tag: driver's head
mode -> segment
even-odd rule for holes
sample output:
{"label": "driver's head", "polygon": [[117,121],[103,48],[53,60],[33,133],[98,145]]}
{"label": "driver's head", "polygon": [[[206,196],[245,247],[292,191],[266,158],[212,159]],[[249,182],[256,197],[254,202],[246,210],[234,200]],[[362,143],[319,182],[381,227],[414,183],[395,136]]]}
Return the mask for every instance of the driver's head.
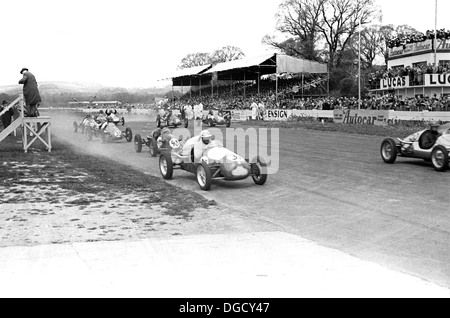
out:
{"label": "driver's head", "polygon": [[203,130],[205,131],[202,131],[200,135],[203,143],[206,145],[208,145],[210,143],[212,136],[212,134],[207,130]]}
{"label": "driver's head", "polygon": [[436,122],[430,122],[429,127],[430,130],[433,131],[437,131],[439,126],[440,125]]}
{"label": "driver's head", "polygon": [[211,110],[209,110],[209,114],[212,115],[213,115],[213,111]]}

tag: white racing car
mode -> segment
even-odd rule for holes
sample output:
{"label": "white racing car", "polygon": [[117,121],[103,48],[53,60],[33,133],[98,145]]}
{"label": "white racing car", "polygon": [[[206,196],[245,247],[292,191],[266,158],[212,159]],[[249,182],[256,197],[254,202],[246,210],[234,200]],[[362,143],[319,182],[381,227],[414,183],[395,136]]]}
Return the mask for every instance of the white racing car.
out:
{"label": "white racing car", "polygon": [[[450,123],[441,125],[435,124],[430,124],[430,129],[418,131],[404,139],[396,138],[387,138],[382,141],[380,150],[383,161],[387,163],[394,163],[398,157],[396,156],[422,159],[428,162],[431,162],[435,170],[442,172],[448,169],[449,165],[450,141]],[[431,142],[426,142],[433,130],[435,130],[434,137],[430,138]]]}
{"label": "white racing car", "polygon": [[267,181],[267,168],[266,164],[262,158],[258,155],[251,163],[223,146],[221,142],[217,140],[206,130],[199,135],[188,139],[183,145],[178,139],[174,138],[170,140],[170,150],[160,153],[159,164],[160,171],[164,179],[172,179],[174,169],[181,169],[192,173],[196,175],[197,182],[202,190],[209,190],[213,179],[228,180],[228,181],[241,180],[251,176],[255,184],[262,185]]}

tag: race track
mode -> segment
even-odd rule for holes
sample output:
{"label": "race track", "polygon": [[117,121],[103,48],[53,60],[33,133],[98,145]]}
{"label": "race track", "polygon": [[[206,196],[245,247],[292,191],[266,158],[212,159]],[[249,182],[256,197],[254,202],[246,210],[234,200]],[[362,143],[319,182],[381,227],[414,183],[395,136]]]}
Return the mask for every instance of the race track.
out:
{"label": "race track", "polygon": [[[379,149],[382,137],[366,136],[298,129],[280,129],[280,167],[276,175],[270,175],[265,186],[256,186],[251,179],[236,182],[214,181],[210,192],[200,191],[193,174],[178,170],[174,171],[174,179],[169,183],[200,193],[206,197],[230,206],[251,217],[267,221],[275,229],[299,235],[325,246],[334,248],[360,258],[380,264],[388,268],[411,274],[450,289],[450,245],[449,190],[450,172],[437,173],[430,164],[420,160],[399,158],[394,165],[385,164],[380,158]],[[81,116],[51,114],[53,135],[93,154],[104,155],[132,166],[141,171],[159,176],[158,159],[150,157],[146,146],[141,153],[136,153],[133,144],[123,141],[112,144],[101,144],[98,139],[88,143],[83,135],[73,133],[72,124],[75,119],[79,121]],[[144,135],[156,125],[149,118],[146,132],[133,129],[133,133]]]}

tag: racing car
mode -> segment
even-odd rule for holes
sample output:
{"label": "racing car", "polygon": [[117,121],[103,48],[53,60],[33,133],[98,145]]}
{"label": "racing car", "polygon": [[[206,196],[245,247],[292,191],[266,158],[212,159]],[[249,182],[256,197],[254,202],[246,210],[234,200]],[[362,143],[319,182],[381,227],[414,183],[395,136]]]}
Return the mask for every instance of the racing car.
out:
{"label": "racing car", "polygon": [[105,112],[106,116],[109,116],[112,120],[113,123],[117,125],[120,124],[123,126],[125,125],[125,121],[124,117],[120,117],[120,119],[117,115],[117,110],[106,110]]}
{"label": "racing car", "polygon": [[[386,138],[382,141],[380,150],[383,161],[391,164],[395,162],[398,156],[403,157],[423,159],[427,162],[431,162],[435,170],[442,172],[449,168],[450,136],[450,123],[440,125],[432,122],[430,129],[422,130],[412,134],[405,139],[395,138]],[[435,141],[427,145],[425,142],[432,129],[435,130]]]}
{"label": "racing car", "polygon": [[149,147],[151,156],[156,157],[160,153],[167,150],[171,150],[173,143],[172,141],[175,137],[167,127],[162,128],[158,128],[152,131],[151,134],[144,139],[138,134],[135,135],[134,140],[134,144],[136,152],[139,153],[142,151],[142,146],[145,145]]}
{"label": "racing car", "polygon": [[185,129],[186,128],[188,127],[188,119],[186,118],[182,119],[180,114],[174,114],[173,115],[172,110],[168,110],[165,114],[161,115],[162,114],[157,114],[156,123],[158,128],[162,126],[176,128],[179,126],[184,125]]}
{"label": "racing car", "polygon": [[211,109],[208,114],[208,115],[202,117],[202,122],[210,127],[213,127],[217,125],[225,125],[226,127],[230,127],[231,123],[231,112],[229,111],[219,111],[217,115],[214,115],[213,111]]}
{"label": "racing car", "polygon": [[100,138],[101,142],[105,143],[108,141],[115,141],[124,139],[128,142],[132,142],[132,132],[131,128],[127,127],[124,131],[120,130],[112,121],[109,120],[105,123],[95,123],[91,125],[86,126],[86,137],[89,142],[95,137]]}
{"label": "racing car", "polygon": [[189,139],[184,142],[174,138],[170,140],[171,146],[171,151],[167,151],[161,152],[159,159],[159,166],[161,175],[165,179],[172,179],[174,169],[181,169],[196,175],[197,182],[201,190],[208,191],[211,187],[212,181],[217,179],[230,181],[247,179],[250,175],[256,185],[261,185],[265,184],[267,177],[267,166],[264,160],[258,155],[251,163],[235,153],[224,147],[222,143],[214,138],[209,131],[203,130],[200,134]]}
{"label": "racing car", "polygon": [[88,114],[82,119],[80,123],[79,123],[76,121],[73,122],[73,124],[74,132],[77,133],[79,129],[83,134],[85,131],[87,126],[92,126],[90,125],[95,124],[95,121],[92,115]]}

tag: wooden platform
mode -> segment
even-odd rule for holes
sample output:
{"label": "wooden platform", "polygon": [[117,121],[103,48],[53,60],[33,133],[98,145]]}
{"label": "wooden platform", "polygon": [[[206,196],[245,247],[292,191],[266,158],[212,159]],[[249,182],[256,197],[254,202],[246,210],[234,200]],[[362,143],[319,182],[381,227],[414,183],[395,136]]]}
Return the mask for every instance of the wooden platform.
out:
{"label": "wooden platform", "polygon": [[[23,143],[24,151],[27,152],[29,147],[37,140],[41,140],[46,147],[50,153],[52,148],[51,139],[51,121],[50,117],[46,116],[41,116],[39,117],[23,117],[23,125],[24,129],[23,134]],[[45,132],[48,136],[44,137]]]}

